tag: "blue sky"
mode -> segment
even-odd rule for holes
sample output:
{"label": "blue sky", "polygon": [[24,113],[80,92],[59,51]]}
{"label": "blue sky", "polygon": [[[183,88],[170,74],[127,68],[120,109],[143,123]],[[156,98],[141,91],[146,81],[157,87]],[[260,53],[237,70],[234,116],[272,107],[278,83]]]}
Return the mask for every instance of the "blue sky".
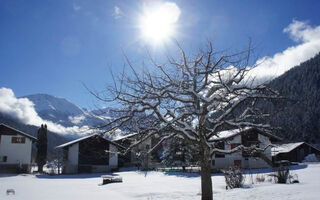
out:
{"label": "blue sky", "polygon": [[[41,0],[37,1],[29,0],[0,0],[0,87],[11,88],[17,97],[37,93],[46,93],[65,98],[82,107],[92,108],[95,99],[82,87],[82,82],[92,89],[101,90],[107,85],[111,83],[110,68],[115,73],[120,72],[124,64],[123,51],[138,66],[146,57],[146,48],[155,56],[160,56],[172,47],[172,42],[168,41],[163,45],[154,45],[142,39],[138,25],[143,6],[147,1],[96,0],[92,1],[73,0]],[[186,1],[178,0],[169,2],[175,3],[179,8],[181,13],[177,22],[176,34],[174,36],[191,55],[197,49],[204,45],[207,40],[212,40],[216,49],[241,49],[247,45],[248,38],[251,37],[257,48],[256,52],[259,57],[272,56],[289,48],[309,41],[308,36],[309,30],[315,30],[320,24],[319,10],[320,6],[320,1],[316,0],[303,1],[291,0],[281,0],[257,1],[253,0],[237,1],[192,0]],[[289,32],[282,31],[295,21],[303,23],[305,36],[301,37],[295,32],[297,26],[292,26]],[[168,1],[157,1],[162,3]]]}

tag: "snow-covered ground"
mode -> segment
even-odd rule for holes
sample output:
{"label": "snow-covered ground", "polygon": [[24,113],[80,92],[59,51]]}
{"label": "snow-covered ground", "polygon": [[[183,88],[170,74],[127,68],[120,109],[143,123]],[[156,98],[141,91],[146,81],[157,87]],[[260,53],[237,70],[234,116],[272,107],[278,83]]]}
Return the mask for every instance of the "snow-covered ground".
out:
{"label": "snow-covered ground", "polygon": [[[123,177],[123,183],[116,183],[99,186],[102,181],[100,174],[62,175],[58,176],[38,175],[0,175],[0,200],[12,199],[25,200],[40,200],[44,199],[49,200],[70,200],[74,199],[81,200],[100,200],[113,199],[117,200],[138,199],[152,200],[161,199],[182,199],[186,200],[191,199],[200,199],[200,178],[198,174],[169,173],[157,172],[150,172],[146,173],[137,171],[129,171],[125,172],[114,173]],[[248,200],[261,199],[259,200],[267,199],[278,200],[291,199],[295,200],[302,199],[319,199],[320,193],[320,164],[310,164],[307,166],[298,166],[299,169],[292,170],[291,173],[299,176],[300,184],[276,184],[268,182],[252,184],[252,180],[256,180],[256,174],[250,175],[246,175],[246,187],[239,189],[225,190],[225,186],[224,177],[220,174],[212,176],[213,183],[214,199],[244,199]],[[6,189],[15,189],[16,195],[6,195]]]}

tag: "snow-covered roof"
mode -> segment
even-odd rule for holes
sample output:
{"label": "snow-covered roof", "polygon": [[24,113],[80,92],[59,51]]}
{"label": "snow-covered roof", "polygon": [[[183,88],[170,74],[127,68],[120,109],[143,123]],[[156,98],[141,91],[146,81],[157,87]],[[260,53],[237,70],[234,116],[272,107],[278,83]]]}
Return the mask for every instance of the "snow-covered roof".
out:
{"label": "snow-covered roof", "polygon": [[280,138],[271,134],[261,130],[257,128],[251,127],[246,127],[244,128],[234,129],[222,131],[220,132],[216,135],[215,135],[210,139],[217,140],[221,140],[229,138],[245,132],[253,129],[259,131],[261,134],[266,136],[270,138],[274,138],[278,140],[282,140]]}
{"label": "snow-covered roof", "polygon": [[242,129],[235,129],[223,131],[219,132],[218,134],[213,136],[212,139],[217,140],[223,139],[235,136],[236,135],[243,131],[248,129],[249,128],[246,128]]}
{"label": "snow-covered roof", "polygon": [[132,134],[122,135],[118,135],[111,141],[118,141],[124,139],[129,138],[133,136],[138,135],[138,133],[130,133]]}
{"label": "snow-covered roof", "polygon": [[103,137],[101,133],[96,133],[94,134],[93,134],[79,138],[66,143],[60,145],[55,147],[56,148],[62,148],[78,143],[81,141],[82,141],[95,136],[98,136],[111,143],[112,144],[122,148],[125,148],[120,145],[111,141],[104,137]]}
{"label": "snow-covered roof", "polygon": [[18,134],[26,137],[31,139],[32,140],[37,140],[37,138],[30,135],[21,131],[20,131],[5,124],[0,124],[0,135],[9,135]]}
{"label": "snow-covered roof", "polygon": [[290,143],[284,144],[280,144],[276,146],[271,149],[272,155],[273,156],[275,156],[281,153],[287,153],[291,151],[304,143],[305,142],[298,142],[294,143]]}

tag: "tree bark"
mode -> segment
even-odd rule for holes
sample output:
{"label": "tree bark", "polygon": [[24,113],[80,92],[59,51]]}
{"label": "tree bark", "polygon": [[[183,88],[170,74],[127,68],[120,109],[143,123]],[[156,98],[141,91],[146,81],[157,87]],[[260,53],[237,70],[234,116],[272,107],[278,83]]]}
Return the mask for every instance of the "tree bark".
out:
{"label": "tree bark", "polygon": [[210,159],[211,161],[210,154],[210,150],[208,147],[204,147],[201,151],[200,165],[201,167],[201,186],[202,200],[212,200],[213,198],[212,186],[211,171],[211,166]]}
{"label": "tree bark", "polygon": [[39,173],[43,173],[43,165],[39,165],[38,163],[38,171]]}

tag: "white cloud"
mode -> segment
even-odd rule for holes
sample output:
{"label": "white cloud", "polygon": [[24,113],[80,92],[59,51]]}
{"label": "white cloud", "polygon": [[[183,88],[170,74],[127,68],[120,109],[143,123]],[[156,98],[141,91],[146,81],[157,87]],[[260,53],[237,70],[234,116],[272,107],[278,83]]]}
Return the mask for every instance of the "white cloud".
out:
{"label": "white cloud", "polygon": [[85,118],[85,116],[81,115],[77,115],[79,116],[76,116],[72,117],[74,116],[69,116],[68,119],[74,124],[78,124],[82,122]]}
{"label": "white cloud", "polygon": [[113,13],[113,17],[116,19],[118,19],[122,17],[123,17],[124,13],[123,12],[120,8],[119,6],[115,6],[114,9]]}
{"label": "white cloud", "polygon": [[80,126],[65,127],[59,124],[55,123],[51,121],[45,120],[40,117],[35,110],[33,102],[26,98],[16,98],[13,91],[11,89],[2,87],[4,88],[0,88],[0,112],[11,117],[16,119],[25,124],[39,126],[42,124],[47,124],[49,130],[55,132],[63,134],[81,134],[89,132],[89,127],[85,126],[79,127]]}
{"label": "white cloud", "polygon": [[258,60],[256,64],[260,63],[257,68],[252,69],[249,74],[251,77],[255,77],[258,83],[262,83],[276,77],[281,75],[293,67],[298,65],[303,62],[315,56],[320,50],[320,26],[312,27],[306,21],[301,21],[293,20],[291,24],[283,30],[285,34],[286,33],[295,41],[299,43],[294,46],[289,47],[283,51],[275,54],[271,57],[266,56]]}
{"label": "white cloud", "polygon": [[75,3],[73,3],[73,10],[75,11],[79,11],[81,8],[81,6]]}

